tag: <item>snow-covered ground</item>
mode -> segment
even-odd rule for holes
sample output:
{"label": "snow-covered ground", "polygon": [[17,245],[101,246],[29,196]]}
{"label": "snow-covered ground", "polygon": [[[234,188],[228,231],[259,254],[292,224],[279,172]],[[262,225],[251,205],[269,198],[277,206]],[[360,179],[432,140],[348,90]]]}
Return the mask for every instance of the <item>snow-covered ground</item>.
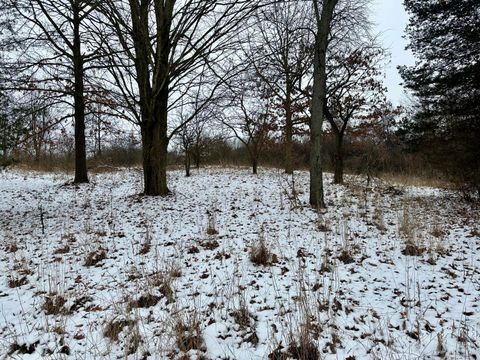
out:
{"label": "snow-covered ground", "polygon": [[[262,170],[258,176],[250,175],[249,170],[208,168],[185,178],[180,170],[168,173],[173,196],[166,198],[140,197],[142,176],[138,169],[91,175],[91,184],[79,186],[65,185],[70,178],[61,174],[42,174],[13,171],[0,173],[0,356],[5,358],[142,359],[289,359],[427,359],[431,358],[474,359],[480,357],[480,213],[461,203],[456,195],[438,189],[394,186],[377,180],[367,188],[365,178],[348,177],[346,187],[330,185],[330,178],[325,179],[328,210],[322,215],[308,206],[308,172],[298,172],[293,179],[276,170]],[[253,264],[252,254],[263,242],[268,251],[258,257],[265,265]]]}

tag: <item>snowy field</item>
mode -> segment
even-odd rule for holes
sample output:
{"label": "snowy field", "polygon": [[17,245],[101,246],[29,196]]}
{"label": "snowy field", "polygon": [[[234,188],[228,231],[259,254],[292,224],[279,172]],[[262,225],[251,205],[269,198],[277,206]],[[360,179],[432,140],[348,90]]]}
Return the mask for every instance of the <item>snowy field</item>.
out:
{"label": "snowy field", "polygon": [[66,175],[29,173],[18,170],[0,173],[0,357],[26,359],[290,359],[480,359],[480,214],[444,190],[387,184],[378,180],[366,187],[366,178],[347,177],[346,186],[333,186],[328,175],[326,181],[327,210],[323,215],[308,207],[308,172],[298,172],[293,179],[276,170],[261,170],[258,176],[250,175],[249,170],[209,168],[195,172],[187,179],[180,170],[168,173],[173,196],[166,198],[139,197],[142,187],[140,170],[128,170],[92,175],[90,185],[70,186]]}

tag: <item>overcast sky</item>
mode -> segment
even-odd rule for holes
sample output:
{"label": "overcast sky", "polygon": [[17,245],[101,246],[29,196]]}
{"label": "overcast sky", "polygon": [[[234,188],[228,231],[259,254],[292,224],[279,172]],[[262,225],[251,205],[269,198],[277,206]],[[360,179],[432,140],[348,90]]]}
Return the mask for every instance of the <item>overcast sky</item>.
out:
{"label": "overcast sky", "polygon": [[414,64],[414,58],[410,51],[404,50],[408,42],[402,38],[406,26],[408,21],[408,16],[404,9],[402,0],[373,0],[372,5],[372,13],[373,19],[377,26],[377,31],[381,33],[381,37],[385,46],[389,51],[391,55],[391,62],[388,66],[386,73],[386,85],[388,89],[388,96],[394,105],[398,105],[402,102],[403,96],[403,88],[400,84],[402,80],[396,68],[399,65],[410,65]]}

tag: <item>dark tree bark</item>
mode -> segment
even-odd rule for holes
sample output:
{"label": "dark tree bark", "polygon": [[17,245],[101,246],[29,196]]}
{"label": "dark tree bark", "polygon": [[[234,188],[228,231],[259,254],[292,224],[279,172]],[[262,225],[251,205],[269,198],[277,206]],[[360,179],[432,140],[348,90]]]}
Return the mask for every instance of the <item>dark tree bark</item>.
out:
{"label": "dark tree bark", "polygon": [[191,175],[190,171],[191,165],[191,158],[190,153],[187,152],[185,155],[184,163],[185,165],[185,175],[186,177],[190,177]]}
{"label": "dark tree bark", "polygon": [[252,169],[252,173],[255,175],[259,174],[258,173],[258,168],[259,152],[256,145],[253,145],[250,151],[250,156]]}
{"label": "dark tree bark", "polygon": [[[212,68],[211,57],[231,50],[232,34],[245,24],[246,20],[259,5],[259,1],[188,1],[166,0],[104,0],[104,12],[117,38],[116,44],[110,45],[111,39],[105,38],[106,46],[114,48],[116,54],[110,58],[112,66],[109,70],[112,74],[129,111],[133,114],[134,122],[141,127],[143,151],[145,190],[145,195],[165,196],[169,193],[166,176],[167,160],[167,152],[169,141],[206,106],[213,97],[218,86],[212,85],[208,96],[204,96],[193,114],[179,124],[173,124],[169,130],[168,113],[186,98],[191,90],[187,82],[194,83],[197,73],[210,71],[218,75]],[[170,92],[178,96],[169,104]],[[204,87],[205,83],[196,85],[191,88]],[[131,86],[132,78],[136,86]]]}
{"label": "dark tree bark", "polygon": [[343,134],[338,133],[340,134],[336,134],[335,144],[334,165],[334,183],[337,184],[343,184],[344,158],[344,157]]}
{"label": "dark tree bark", "polygon": [[293,158],[292,154],[293,150],[293,120],[291,95],[288,91],[287,93],[285,105],[285,174],[293,174]]}
{"label": "dark tree bark", "polygon": [[321,15],[317,0],[313,0],[317,22],[317,32],[315,42],[314,69],[313,92],[310,129],[310,196],[310,205],[321,208],[325,207],[323,185],[323,173],[321,153],[322,147],[322,129],[324,114],[324,104],[326,97],[326,55],[328,44],[328,39],[334,10],[338,0],[323,0]]}
{"label": "dark tree bark", "polygon": [[139,90],[140,106],[142,114],[142,120],[140,124],[141,130],[143,150],[144,194],[151,196],[165,196],[169,193],[166,176],[168,140],[167,128],[169,86],[169,57],[171,45],[170,38],[170,33],[173,11],[174,1],[168,1],[164,4],[154,3],[157,26],[156,34],[157,48],[157,54],[155,68],[151,81],[149,63],[151,47],[149,31],[149,1],[143,0],[139,3],[133,0],[129,1],[132,18],[133,39],[135,50],[135,65]]}
{"label": "dark tree bark", "polygon": [[[86,75],[87,69],[97,66],[91,64],[103,57],[104,49],[102,45],[93,47],[90,16],[96,11],[99,3],[95,1],[81,0],[60,1],[52,0],[9,0],[4,3],[18,16],[18,28],[14,29],[19,33],[14,34],[14,42],[20,49],[18,57],[18,64],[13,65],[18,76],[10,82],[13,90],[33,91],[41,93],[48,100],[51,108],[57,105],[73,107],[75,151],[75,183],[88,183],[86,143],[85,134],[86,99],[88,90],[85,84],[90,80]],[[72,116],[68,113],[56,122],[57,124]],[[88,41],[88,46],[81,45]],[[29,82],[25,84],[26,78]]]}
{"label": "dark tree bark", "polygon": [[74,136],[75,140],[75,172],[74,183],[88,183],[86,148],[85,131],[85,108],[84,85],[84,78],[85,74],[84,69],[84,61],[81,50],[80,19],[80,11],[78,1],[73,1],[73,58],[74,80],[74,104],[75,132]]}

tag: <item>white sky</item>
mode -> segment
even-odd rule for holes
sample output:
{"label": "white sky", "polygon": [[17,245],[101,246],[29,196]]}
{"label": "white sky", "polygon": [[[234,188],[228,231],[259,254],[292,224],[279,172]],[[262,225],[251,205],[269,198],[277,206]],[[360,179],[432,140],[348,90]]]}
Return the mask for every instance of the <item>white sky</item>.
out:
{"label": "white sky", "polygon": [[400,105],[404,97],[403,93],[404,91],[401,85],[402,80],[396,68],[399,65],[414,65],[414,59],[411,52],[404,49],[407,44],[407,40],[403,39],[404,31],[408,21],[408,16],[404,9],[402,0],[372,0],[372,18],[377,26],[377,32],[380,32],[384,45],[391,54],[391,61],[386,70],[386,85],[388,89],[388,96],[394,105]]}

